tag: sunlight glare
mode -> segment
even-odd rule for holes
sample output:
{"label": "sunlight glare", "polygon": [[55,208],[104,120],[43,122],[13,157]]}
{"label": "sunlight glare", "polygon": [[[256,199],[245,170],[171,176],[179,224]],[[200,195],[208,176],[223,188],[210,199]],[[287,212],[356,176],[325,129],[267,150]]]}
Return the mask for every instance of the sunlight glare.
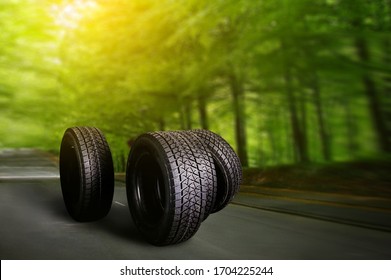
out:
{"label": "sunlight glare", "polygon": [[52,13],[55,18],[55,22],[59,25],[66,28],[73,29],[78,27],[78,22],[82,19],[85,14],[90,12],[97,7],[97,2],[88,0],[87,1],[79,0],[74,0],[72,1],[67,1],[62,4],[52,6]]}

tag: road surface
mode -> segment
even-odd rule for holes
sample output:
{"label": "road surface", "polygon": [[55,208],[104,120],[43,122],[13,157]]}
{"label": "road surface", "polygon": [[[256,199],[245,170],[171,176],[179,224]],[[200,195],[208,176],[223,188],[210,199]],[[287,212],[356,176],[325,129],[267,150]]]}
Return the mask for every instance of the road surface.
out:
{"label": "road surface", "polygon": [[68,216],[62,199],[57,165],[46,154],[32,150],[9,150],[0,152],[0,256],[1,260],[14,259],[174,259],[281,259],[287,260],[300,259],[391,259],[391,232],[338,223],[290,214],[263,210],[247,206],[231,204],[218,213],[210,215],[193,238],[185,243],[164,247],[156,247],[145,242],[134,226],[127,206],[124,183],[116,182],[113,205],[109,215],[100,221],[91,223],[77,223]]}

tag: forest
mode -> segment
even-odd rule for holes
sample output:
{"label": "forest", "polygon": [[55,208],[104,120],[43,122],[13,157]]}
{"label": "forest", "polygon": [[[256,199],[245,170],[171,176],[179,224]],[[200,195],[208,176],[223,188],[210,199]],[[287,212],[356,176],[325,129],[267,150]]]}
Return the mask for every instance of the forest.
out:
{"label": "forest", "polygon": [[0,6],[0,148],[35,147],[58,154],[62,135],[67,127],[84,125],[99,127],[105,134],[111,147],[117,171],[123,171],[130,143],[137,135],[147,131],[203,128],[212,130],[225,138],[237,152],[244,167],[254,167],[339,162],[390,157],[391,146],[391,0],[217,0],[213,1],[201,0],[2,0]]}

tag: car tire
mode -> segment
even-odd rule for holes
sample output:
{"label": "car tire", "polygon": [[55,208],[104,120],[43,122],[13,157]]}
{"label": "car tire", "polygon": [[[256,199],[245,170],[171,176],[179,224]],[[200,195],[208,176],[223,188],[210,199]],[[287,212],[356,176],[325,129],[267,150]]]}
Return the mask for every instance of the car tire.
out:
{"label": "car tire", "polygon": [[189,239],[196,233],[208,213],[208,203],[210,203],[210,188],[216,188],[216,175],[213,160],[209,151],[194,144],[191,138],[180,132],[153,132],[140,135],[134,142],[128,157],[126,172],[126,189],[129,208],[134,222],[141,233],[149,243],[160,246],[179,243]]}
{"label": "car tire", "polygon": [[60,154],[60,178],[63,197],[67,211],[74,220],[81,222],[87,222],[99,220],[107,215],[111,207],[113,198],[114,188],[114,171],[112,158],[110,149],[104,136],[99,129],[92,127],[73,127],[67,129],[64,134],[61,145]]}
{"label": "car tire", "polygon": [[216,213],[225,207],[234,197],[239,190],[242,178],[242,167],[239,158],[231,146],[221,136],[208,130],[200,129],[190,130],[200,138],[211,153],[215,163],[217,176],[217,193],[214,208],[212,209],[212,213]]}
{"label": "car tire", "polygon": [[213,157],[208,148],[204,143],[201,138],[200,138],[195,134],[192,132],[188,130],[182,130],[178,132],[184,135],[192,144],[194,146],[199,150],[203,150],[212,160],[211,164],[207,165],[205,165],[205,168],[209,169],[214,174],[213,179],[213,183],[206,186],[207,197],[206,201],[205,212],[204,220],[212,213],[215,206],[217,194],[217,187],[218,189],[217,180],[216,167],[214,163]]}

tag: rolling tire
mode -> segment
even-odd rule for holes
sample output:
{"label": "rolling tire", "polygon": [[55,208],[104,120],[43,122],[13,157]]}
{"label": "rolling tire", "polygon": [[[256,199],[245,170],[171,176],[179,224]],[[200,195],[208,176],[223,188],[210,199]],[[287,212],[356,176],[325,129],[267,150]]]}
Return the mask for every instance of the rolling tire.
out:
{"label": "rolling tire", "polygon": [[212,209],[212,213],[216,213],[225,207],[234,197],[239,190],[242,178],[242,169],[240,160],[235,152],[229,144],[220,136],[208,130],[198,129],[189,131],[200,138],[211,153],[215,163],[217,176],[217,193],[214,208]]}
{"label": "rolling tire", "polygon": [[205,213],[204,220],[211,214],[214,208],[216,200],[217,194],[217,187],[218,189],[217,180],[216,167],[213,160],[212,154],[210,152],[208,148],[199,137],[190,131],[186,130],[178,131],[178,133],[180,133],[184,135],[192,144],[194,146],[199,150],[202,150],[206,153],[212,158],[212,162],[213,164],[210,166],[205,166],[205,167],[210,169],[211,170],[209,171],[214,173],[213,180],[214,180],[212,184],[206,186],[206,191],[207,195],[206,200]]}
{"label": "rolling tire", "polygon": [[216,175],[212,158],[209,152],[193,144],[191,139],[182,133],[178,132],[154,132],[140,135],[134,142],[128,157],[126,172],[126,189],[129,208],[134,222],[141,233],[149,243],[160,246],[179,243],[189,239],[195,234],[205,217],[209,197],[209,189],[216,184]]}
{"label": "rolling tire", "polygon": [[114,188],[114,171],[111,153],[105,137],[99,129],[92,127],[73,127],[67,129],[64,134],[61,145],[60,154],[60,178],[63,197],[66,208],[71,217],[75,220],[81,222],[87,222],[99,220],[107,215],[111,207],[113,198]]}

